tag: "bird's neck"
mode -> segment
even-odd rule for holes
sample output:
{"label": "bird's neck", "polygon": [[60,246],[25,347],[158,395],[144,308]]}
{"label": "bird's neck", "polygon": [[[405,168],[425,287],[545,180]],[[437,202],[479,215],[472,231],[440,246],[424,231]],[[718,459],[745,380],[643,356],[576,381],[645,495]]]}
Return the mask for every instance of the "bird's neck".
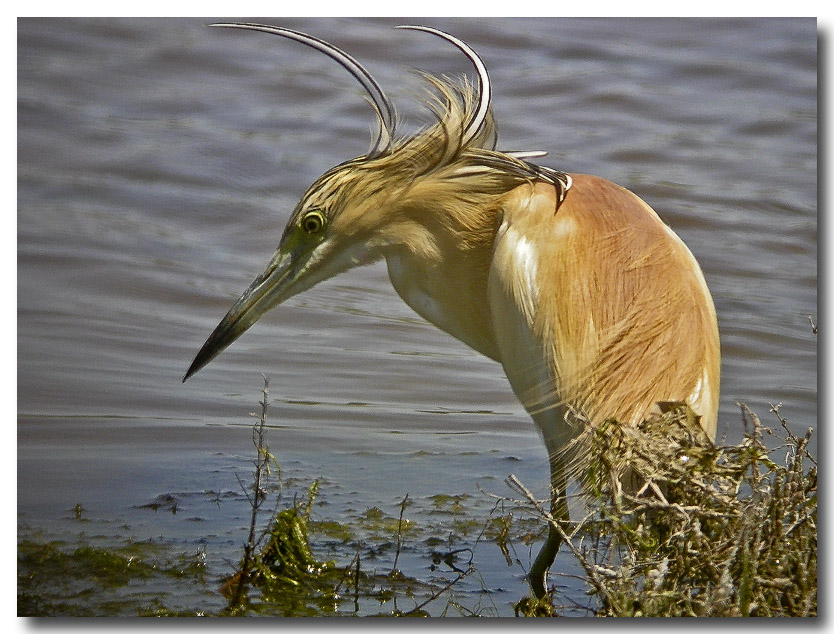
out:
{"label": "bird's neck", "polygon": [[404,210],[398,234],[408,237],[386,250],[385,255],[392,284],[400,296],[410,307],[427,320],[486,356],[498,360],[498,353],[488,301],[488,275],[497,223],[497,197],[482,199],[415,206]]}

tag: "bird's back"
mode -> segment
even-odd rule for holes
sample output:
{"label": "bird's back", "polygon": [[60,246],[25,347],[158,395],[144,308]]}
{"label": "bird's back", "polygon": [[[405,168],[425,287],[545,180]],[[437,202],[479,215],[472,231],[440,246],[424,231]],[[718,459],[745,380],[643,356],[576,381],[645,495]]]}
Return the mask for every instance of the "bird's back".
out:
{"label": "bird's back", "polygon": [[[549,404],[568,405],[595,423],[610,417],[635,424],[650,414],[658,401],[686,401],[701,418],[701,424],[711,437],[715,436],[719,387],[720,357],[715,308],[698,263],[684,244],[638,196],[604,179],[577,173],[567,197],[556,210],[554,189],[543,183],[518,187],[501,200],[502,221],[496,240],[490,283],[496,330],[518,333],[502,343],[502,360],[513,387],[531,413]],[[529,360],[537,354],[546,361],[534,366]]]}

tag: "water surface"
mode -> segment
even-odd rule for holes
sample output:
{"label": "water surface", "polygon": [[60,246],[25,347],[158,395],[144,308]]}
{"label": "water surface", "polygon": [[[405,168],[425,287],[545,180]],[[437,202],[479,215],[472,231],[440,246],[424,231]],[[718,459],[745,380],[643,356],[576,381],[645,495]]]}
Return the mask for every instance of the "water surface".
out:
{"label": "water surface", "polygon": [[[213,494],[240,491],[236,476],[249,474],[251,451],[247,413],[256,409],[264,373],[271,380],[271,447],[301,490],[316,477],[324,477],[320,518],[352,517],[376,506],[393,515],[408,492],[413,520],[431,526],[432,495],[471,495],[470,508],[487,518],[494,502],[485,492],[510,495],[502,480],[512,472],[544,498],[548,464],[535,428],[512,394],[499,366],[421,320],[394,294],[382,263],[349,272],[291,300],[264,318],[227,351],[183,386],[181,377],[208,334],[271,256],[290,212],[308,185],[327,168],[367,151],[371,114],[357,85],[336,64],[300,45],[264,35],[204,28],[211,19],[23,19],[18,22],[18,524],[52,537],[73,538],[80,530],[72,510],[79,503],[102,538],[153,538],[186,551],[204,549],[214,577],[227,573],[244,537],[246,505],[242,495],[217,506]],[[500,148],[548,150],[542,163],[566,171],[594,173],[631,188],[682,236],[700,262],[718,308],[723,354],[719,435],[740,438],[739,400],[769,420],[768,403],[783,403],[782,413],[801,431],[817,424],[817,343],[807,320],[817,312],[816,23],[812,20],[420,19],[465,39],[482,55],[492,74]],[[348,50],[367,66],[414,128],[427,120],[416,98],[424,88],[413,68],[438,73],[471,72],[467,61],[453,48],[425,34],[394,31],[390,26],[414,19],[260,19],[317,34]],[[482,543],[475,550],[481,578],[465,582],[471,605],[489,588],[493,613],[511,614],[511,604],[526,592],[521,566],[507,566],[496,544]],[[424,543],[408,545],[410,574],[431,581],[436,574]],[[135,508],[168,493],[181,501],[176,515]],[[180,599],[186,608],[216,609],[218,602],[203,589]],[[333,552],[347,564],[353,553]]]}

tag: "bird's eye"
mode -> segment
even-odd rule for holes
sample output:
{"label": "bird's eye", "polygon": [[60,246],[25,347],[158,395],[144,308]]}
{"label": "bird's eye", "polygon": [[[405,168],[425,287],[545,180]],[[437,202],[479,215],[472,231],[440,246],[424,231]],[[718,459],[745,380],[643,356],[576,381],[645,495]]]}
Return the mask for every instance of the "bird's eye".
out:
{"label": "bird's eye", "polygon": [[305,214],[301,222],[302,229],[309,234],[315,234],[322,230],[326,221],[321,211],[317,210],[313,210]]}

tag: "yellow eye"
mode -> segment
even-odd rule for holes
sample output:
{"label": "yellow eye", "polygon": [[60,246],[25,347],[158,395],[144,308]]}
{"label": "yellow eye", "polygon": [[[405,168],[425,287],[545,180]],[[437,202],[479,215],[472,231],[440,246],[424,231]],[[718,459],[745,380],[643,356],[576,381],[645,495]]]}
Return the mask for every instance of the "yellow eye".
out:
{"label": "yellow eye", "polygon": [[302,229],[309,234],[314,234],[319,232],[323,229],[325,222],[325,218],[321,211],[317,210],[312,210],[305,214],[301,222]]}

